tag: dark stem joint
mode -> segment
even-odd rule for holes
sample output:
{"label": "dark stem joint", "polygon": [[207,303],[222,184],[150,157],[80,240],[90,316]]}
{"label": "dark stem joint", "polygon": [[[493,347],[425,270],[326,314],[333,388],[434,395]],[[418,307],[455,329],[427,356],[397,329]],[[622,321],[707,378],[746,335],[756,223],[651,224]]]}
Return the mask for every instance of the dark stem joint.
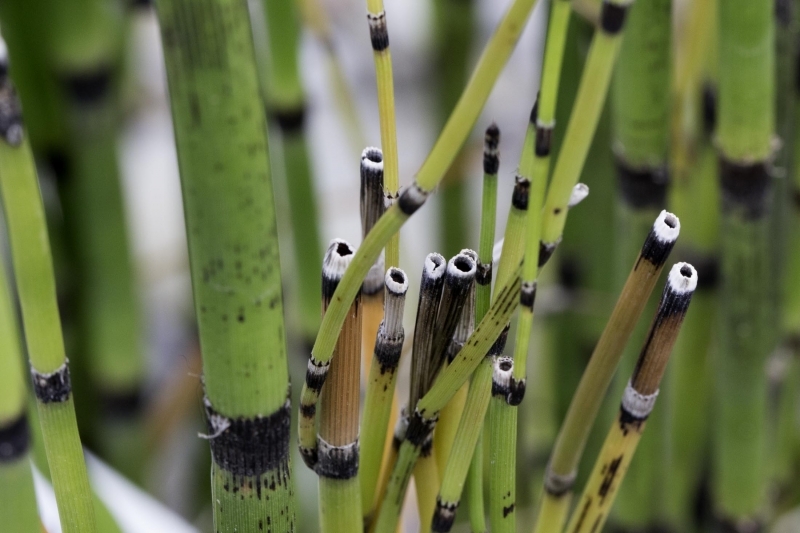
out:
{"label": "dark stem joint", "polygon": [[475,280],[478,285],[485,286],[491,284],[492,278],[492,262],[487,263],[478,263],[477,268]]}
{"label": "dark stem joint", "polygon": [[358,474],[359,462],[359,444],[358,440],[348,445],[342,446],[333,446],[322,439],[318,437],[318,446],[317,448],[318,460],[314,469],[319,476],[331,479],[345,480],[353,478]]}
{"label": "dark stem joint", "polygon": [[404,339],[404,334],[402,331],[398,337],[392,338],[385,336],[379,331],[374,351],[374,356],[381,369],[381,373],[387,372],[393,372],[398,366],[402,351]]}
{"label": "dark stem joint", "polygon": [[283,134],[286,135],[298,134],[302,132],[305,121],[305,108],[301,106],[297,108],[287,109],[277,109],[273,112],[273,116]]}
{"label": "dark stem joint", "polygon": [[525,211],[528,207],[530,187],[530,180],[524,176],[517,175],[515,185],[512,196],[512,205],[517,209]]}
{"label": "dark stem joint", "polygon": [[15,419],[11,421],[6,425],[0,427],[0,464],[13,462],[21,458],[28,452],[30,445],[30,433],[26,413],[24,412]]}
{"label": "dark stem joint", "polygon": [[[654,229],[651,229],[641,249],[640,254],[641,259],[645,259],[657,268],[662,266],[666,261],[672,250],[676,241],[672,240],[665,241],[660,238]],[[638,267],[638,259],[635,268]]]}
{"label": "dark stem joint", "polygon": [[609,0],[604,0],[602,4],[600,19],[600,25],[603,31],[609,35],[615,35],[620,33],[623,29],[629,5],[616,3]]}
{"label": "dark stem joint", "polygon": [[485,150],[483,160],[483,165],[484,173],[488,175],[496,175],[499,170],[499,156],[495,153],[491,153]]}
{"label": "dark stem joint", "polygon": [[213,460],[220,468],[238,476],[259,476],[264,473],[286,465],[288,461],[291,417],[289,397],[275,412],[267,416],[229,418],[215,411],[207,397],[204,401],[209,434],[205,437],[209,441]]}
{"label": "dark stem joint", "polygon": [[399,208],[405,215],[410,216],[418,210],[425,202],[429,193],[418,186],[416,182],[415,182],[403,190],[398,199],[397,202]]}
{"label": "dark stem joint", "polygon": [[370,33],[371,44],[374,51],[379,52],[388,49],[389,43],[388,28],[387,28],[385,11],[380,12],[382,13],[376,14],[368,13],[367,15]]}
{"label": "dark stem joint", "polygon": [[502,355],[505,348],[510,327],[510,324],[507,324],[504,328],[487,353],[487,357],[497,356]]}
{"label": "dark stem joint", "polygon": [[621,197],[627,205],[634,209],[660,209],[665,206],[668,180],[668,174],[666,166],[636,168],[630,165],[621,157],[616,157],[616,163],[618,184]]}
{"label": "dark stem joint", "polygon": [[543,267],[549,260],[552,256],[556,249],[561,239],[559,237],[559,240],[553,243],[547,243],[540,241],[539,257],[538,264],[539,268]]}
{"label": "dark stem joint", "polygon": [[34,392],[39,401],[46,404],[51,403],[65,402],[70,398],[71,390],[71,382],[68,363],[66,360],[63,365],[54,372],[47,374],[42,374],[32,368],[31,370],[33,381]]}
{"label": "dark stem joint", "polygon": [[550,155],[552,142],[552,137],[554,129],[554,125],[542,125],[537,123],[536,127],[535,150],[536,157],[546,157]]}
{"label": "dark stem joint", "polygon": [[453,527],[457,509],[459,505],[459,502],[442,502],[440,498],[437,496],[436,506],[433,517],[431,530],[435,533],[448,533]]}
{"label": "dark stem joint", "polygon": [[435,427],[438,417],[436,416],[430,419],[423,418],[417,410],[409,418],[405,438],[413,445],[419,448],[423,446],[428,438],[432,433]]}
{"label": "dark stem joint", "polygon": [[741,212],[745,219],[752,220],[760,219],[767,213],[771,198],[771,178],[767,161],[760,161],[752,163],[742,163],[731,161],[720,154],[720,173],[722,193],[722,204],[723,212]]}
{"label": "dark stem joint", "polygon": [[110,96],[112,83],[113,69],[110,65],[101,65],[91,70],[80,72],[70,73],[63,76],[63,83],[68,96],[77,105],[89,106],[98,104]]}
{"label": "dark stem joint", "polygon": [[537,281],[530,282],[526,281],[521,284],[520,299],[520,305],[529,309],[533,311],[534,304],[536,296],[537,288]]}
{"label": "dark stem joint", "polygon": [[306,375],[306,387],[318,393],[321,389],[326,379],[329,368],[329,363],[321,363],[315,360],[313,354],[308,363]]}

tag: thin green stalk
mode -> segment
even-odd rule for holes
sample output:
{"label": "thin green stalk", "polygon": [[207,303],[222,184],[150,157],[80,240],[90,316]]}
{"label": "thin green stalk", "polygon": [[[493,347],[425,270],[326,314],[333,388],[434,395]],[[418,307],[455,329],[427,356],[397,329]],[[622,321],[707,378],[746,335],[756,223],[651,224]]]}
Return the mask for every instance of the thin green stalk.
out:
{"label": "thin green stalk", "polygon": [[290,213],[296,273],[294,287],[296,294],[296,308],[300,321],[300,333],[309,344],[317,332],[320,323],[319,306],[320,296],[318,280],[320,275],[319,256],[323,248],[319,233],[318,212],[314,187],[313,172],[306,142],[305,117],[306,105],[298,61],[301,28],[295,1],[275,1],[263,0],[263,4],[266,20],[269,54],[267,66],[265,89],[268,113],[280,129],[281,147],[283,156],[285,183]]}
{"label": "thin green stalk", "polygon": [[517,413],[516,406],[509,406],[508,398],[513,392],[514,378],[513,374],[514,360],[509,357],[495,357],[493,365],[492,388],[492,397],[490,401],[488,417],[489,423],[489,447],[490,463],[489,488],[489,512],[491,531],[499,533],[516,532],[516,492],[515,481],[516,453]]}
{"label": "thin green stalk", "polygon": [[607,437],[579,503],[574,512],[566,531],[570,533],[587,533],[601,531],[612,507],[659,393],[659,387],[673,346],[697,283],[697,275],[692,266],[686,263],[677,263],[671,269],[657,313],[654,318],[634,371],[623,394],[618,416],[612,424]]}
{"label": "thin green stalk", "polygon": [[680,231],[680,223],[673,214],[663,211],[656,220],[642,247],[611,315],[590,359],[575,393],[553,449],[545,478],[544,495],[534,531],[538,533],[552,533],[561,531],[566,517],[579,462],[602,401],[610,384],[624,349],[648,299]]}
{"label": "thin green stalk", "polygon": [[212,494],[216,532],[254,531],[268,523],[274,533],[294,530],[295,524],[293,489],[290,473],[289,442],[290,407],[279,257],[265,120],[261,100],[247,3],[236,0],[208,0],[201,2],[166,0],[157,2],[182,184],[194,295],[203,361],[206,410],[212,456]]}
{"label": "thin green stalk", "polygon": [[[648,233],[652,219],[665,207],[669,171],[667,164],[670,110],[671,0],[656,0],[634,4],[630,10],[612,88],[614,135],[614,149],[616,158],[617,184],[615,255],[615,276],[618,286],[622,286],[627,272],[629,257],[635,253],[641,241]],[[641,444],[620,494],[620,501],[615,510],[615,522],[633,530],[660,526],[664,519],[664,478],[667,472],[667,433],[664,416],[658,414],[650,420],[648,435]],[[623,353],[619,369],[622,376],[630,374],[636,361],[638,344],[647,332],[647,324],[641,321],[634,330],[631,341]],[[620,397],[624,386],[622,380],[617,380],[609,399]],[[665,388],[661,396],[668,396],[669,389]],[[609,408],[617,409],[617,405],[609,404]]]}
{"label": "thin green stalk", "polygon": [[769,168],[773,149],[775,79],[774,72],[774,2],[731,0],[718,3],[719,37],[719,101],[716,137],[722,198],[721,240],[722,248],[719,348],[715,365],[717,404],[715,433],[713,491],[718,517],[738,527],[762,521],[765,501],[766,391],[765,361],[775,344],[776,331],[772,319],[772,272],[770,250],[771,177]]}
{"label": "thin green stalk", "polygon": [[[486,525],[484,501],[484,489],[483,466],[484,455],[483,432],[481,432],[474,447],[466,481],[466,489],[468,504],[468,510],[471,533],[486,533],[487,529]],[[480,371],[481,366],[479,366],[474,375]]]}
{"label": "thin green stalk", "polygon": [[[432,30],[434,42],[437,104],[441,122],[445,121],[455,105],[467,80],[475,30],[474,0],[437,0],[431,3],[433,14],[433,23]],[[466,177],[467,167],[465,153],[461,152],[447,173],[442,182],[439,199],[441,206],[439,213],[441,233],[440,237],[441,249],[446,256],[454,255],[468,241],[471,220],[468,214],[468,191]]]}
{"label": "thin green stalk", "polygon": [[385,278],[384,317],[378,330],[372,362],[370,367],[361,426],[361,441],[360,471],[362,510],[364,517],[365,529],[368,529],[372,516],[377,505],[376,492],[383,456],[385,438],[390,420],[398,368],[404,340],[404,332],[402,323],[406,292],[408,288],[408,278],[402,270],[390,266]]}
{"label": "thin green stalk", "polygon": [[24,328],[43,436],[58,506],[62,529],[66,533],[91,533],[96,531],[94,510],[76,420],[56,298],[55,284],[44,212],[31,150],[23,127],[19,102],[8,79],[4,76],[0,90],[4,128],[0,142],[0,184],[10,241],[18,294],[21,302]]}
{"label": "thin green stalk", "polygon": [[565,135],[552,177],[545,204],[542,237],[542,253],[539,262],[544,264],[552,254],[560,241],[565,223],[570,196],[583,168],[603,107],[619,48],[627,10],[633,1],[604,0],[602,7],[600,25],[593,38]]}
{"label": "thin green stalk", "polygon": [[39,521],[31,467],[30,448],[30,431],[26,414],[27,408],[26,395],[26,375],[23,368],[23,356],[19,336],[19,330],[4,261],[0,257],[0,522],[9,533],[29,533],[39,529]]}
{"label": "thin green stalk", "polygon": [[[312,360],[324,365],[329,361],[346,312],[347,302],[352,301],[361,283],[383,247],[405,222],[425,201],[427,197],[436,187],[466,139],[490,93],[493,86],[516,44],[535,3],[535,0],[514,0],[486,47],[463,93],[434,146],[416,176],[416,182],[406,189],[395,204],[385,213],[361,245],[337,290],[336,300],[325,315],[312,352]],[[304,385],[303,397],[308,404],[313,396]]]}

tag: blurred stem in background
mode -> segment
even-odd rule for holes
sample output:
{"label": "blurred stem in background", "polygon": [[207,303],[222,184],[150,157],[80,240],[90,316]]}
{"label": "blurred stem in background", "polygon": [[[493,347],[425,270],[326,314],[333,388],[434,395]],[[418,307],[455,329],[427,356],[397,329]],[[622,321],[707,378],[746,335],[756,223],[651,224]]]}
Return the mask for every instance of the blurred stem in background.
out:
{"label": "blurred stem in background", "polygon": [[0,134],[0,182],[19,298],[21,303],[25,335],[44,442],[57,501],[62,529],[66,533],[92,533],[96,531],[95,516],[77,425],[57,303],[55,283],[44,212],[37,176],[27,135],[23,127],[20,103],[5,73],[0,81],[0,106],[3,128]]}
{"label": "blurred stem in background", "polygon": [[29,533],[39,530],[39,519],[33,482],[31,456],[31,435],[27,414],[27,387],[28,373],[24,368],[15,306],[12,300],[4,256],[0,256],[0,522],[7,533]]}
{"label": "blurred stem in background", "polygon": [[767,386],[764,365],[775,344],[773,275],[769,213],[772,205],[772,177],[769,170],[775,129],[775,87],[774,2],[767,0],[726,0],[718,3],[719,37],[719,101],[716,140],[718,150],[722,205],[721,239],[722,251],[719,348],[715,362],[717,416],[714,439],[714,508],[719,518],[737,530],[746,530],[765,520]]}
{"label": "blurred stem in background", "polygon": [[282,151],[282,158],[272,159],[283,162],[282,172],[275,173],[284,177],[290,212],[295,274],[291,276],[294,296],[293,315],[298,318],[302,339],[308,344],[312,343],[320,322],[319,306],[320,298],[320,259],[323,249],[319,233],[318,213],[312,166],[306,140],[306,104],[298,62],[301,32],[300,22],[295,1],[264,0],[263,5],[266,21],[269,52],[265,78],[266,105],[269,120],[277,125],[280,132],[280,143],[275,143]]}
{"label": "blurred stem in background", "polygon": [[[617,197],[615,215],[615,284],[621,288],[629,267],[629,258],[634,254],[649,231],[654,217],[665,207],[669,172],[667,162],[670,119],[671,29],[672,0],[650,0],[635,3],[630,9],[613,82],[612,103],[613,150],[615,155],[617,175]],[[628,531],[655,528],[663,523],[664,485],[662,481],[668,467],[668,431],[665,413],[659,412],[648,420],[648,435],[643,439],[620,491],[619,501],[614,510],[614,520]],[[615,413],[625,385],[624,378],[632,373],[648,328],[647,321],[639,321],[622,356],[618,375],[608,397],[607,406]],[[651,296],[646,315],[653,313],[657,302]],[[665,387],[661,397],[669,396]]]}
{"label": "blurred stem in background", "polygon": [[690,260],[698,271],[698,286],[693,297],[692,311],[688,314],[676,343],[664,390],[670,390],[662,418],[668,418],[670,461],[666,476],[664,511],[668,526],[677,531],[699,531],[697,502],[709,471],[707,461],[709,453],[713,381],[711,359],[717,323],[717,285],[719,278],[719,196],[716,153],[711,139],[716,111],[716,0],[705,2],[693,2],[678,11],[675,22],[673,90],[670,151],[671,185],[669,200],[671,208],[681,215],[686,232],[678,245],[680,255]]}
{"label": "blurred stem in background", "polygon": [[236,0],[164,0],[157,3],[159,15],[183,193],[194,296],[203,361],[206,412],[212,457],[212,490],[215,532],[256,531],[268,524],[274,533],[294,531],[295,517],[289,453],[290,407],[279,257],[265,118],[259,86],[250,21],[246,3]]}
{"label": "blurred stem in background", "polygon": [[[474,0],[436,0],[432,2],[435,57],[434,67],[435,87],[441,125],[446,120],[457,102],[469,74],[469,61],[471,57],[473,37],[475,33],[474,9]],[[439,201],[441,205],[439,212],[440,236],[439,247],[446,258],[454,255],[467,244],[470,235],[471,223],[468,207],[468,173],[466,151],[461,151],[446,174],[441,184]]]}

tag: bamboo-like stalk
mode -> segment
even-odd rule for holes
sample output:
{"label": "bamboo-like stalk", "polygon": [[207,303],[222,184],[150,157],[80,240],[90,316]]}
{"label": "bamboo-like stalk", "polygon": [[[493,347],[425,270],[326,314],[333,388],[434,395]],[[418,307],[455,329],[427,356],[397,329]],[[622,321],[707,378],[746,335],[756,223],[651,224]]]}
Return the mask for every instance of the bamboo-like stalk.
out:
{"label": "bamboo-like stalk", "polygon": [[[393,74],[386,13],[384,9],[383,0],[367,0],[367,15],[376,76],[381,138],[381,146],[385,159],[384,165],[385,171],[385,187],[387,198],[393,201],[397,197],[399,189],[399,164],[397,144],[394,93]],[[399,266],[399,232],[395,232],[386,245],[386,265],[391,266]]]}
{"label": "bamboo-like stalk", "polygon": [[543,498],[534,531],[538,533],[553,533],[561,531],[566,519],[578,465],[591,429],[626,344],[638,320],[680,231],[680,222],[674,214],[661,211],[644,243],[603,332],[596,346],[575,393],[553,449],[545,476]]}
{"label": "bamboo-like stalk", "polygon": [[365,530],[369,528],[376,504],[376,492],[384,451],[384,443],[390,420],[399,363],[404,341],[404,332],[402,324],[406,293],[408,289],[408,278],[402,270],[390,266],[385,276],[384,317],[378,330],[372,362],[370,366],[362,422],[360,470],[361,496]]}
{"label": "bamboo-like stalk", "polygon": [[21,302],[24,329],[43,437],[57,501],[62,529],[65,533],[91,533],[96,531],[94,508],[79,437],[56,297],[55,281],[43,207],[34,163],[26,133],[23,127],[20,104],[7,76],[3,74],[0,85],[0,122],[4,125],[0,134],[0,185],[10,241],[18,294]]}
{"label": "bamboo-like stalk", "polygon": [[280,271],[274,204],[269,169],[269,154],[247,4],[234,0],[214,0],[188,3],[175,0],[157,2],[181,175],[194,296],[203,361],[206,410],[212,456],[212,490],[215,530],[221,532],[254,531],[268,523],[274,533],[294,530],[295,517],[289,453],[290,407]]}
{"label": "bamboo-like stalk", "polygon": [[[475,2],[471,0],[437,0],[431,3],[433,21],[432,36],[434,42],[435,66],[435,91],[440,120],[443,123],[455,105],[469,74],[469,64],[475,32]],[[454,255],[467,242],[471,221],[468,213],[467,160],[466,153],[461,151],[444,177],[439,193],[440,208],[439,213],[441,251],[447,256]],[[439,423],[447,423],[444,415]],[[440,467],[445,466],[437,461]]]}
{"label": "bamboo-like stalk", "polygon": [[[0,257],[0,522],[8,533],[30,533],[40,528],[30,458],[30,430],[27,417],[26,385],[19,331],[4,261]],[[4,64],[6,58],[0,58]]]}
{"label": "bamboo-like stalk", "polygon": [[766,391],[765,360],[775,344],[775,329],[771,319],[773,273],[770,263],[769,213],[771,208],[771,185],[770,164],[775,126],[774,3],[762,0],[752,1],[719,1],[719,94],[716,138],[722,201],[721,238],[722,251],[719,350],[715,365],[717,405],[714,447],[713,491],[716,511],[721,519],[731,523],[734,528],[745,528],[761,521],[765,502]]}
{"label": "bamboo-like stalk", "polygon": [[[634,254],[649,231],[652,219],[665,207],[669,172],[667,163],[670,117],[671,0],[656,0],[636,4],[631,7],[612,85],[614,143],[617,177],[617,200],[615,208],[615,286],[621,286],[627,274],[629,257]],[[620,502],[615,511],[615,523],[633,530],[663,525],[664,511],[667,437],[666,418],[659,414],[650,420],[648,436],[639,448],[638,456],[628,473],[629,482],[623,487]],[[637,355],[638,342],[647,333],[647,324],[641,321],[634,330],[631,342],[623,352],[620,368],[621,375],[626,376],[632,371]],[[622,394],[622,380],[618,380],[612,388],[611,400]],[[648,314],[654,310],[655,302],[648,305]],[[662,395],[668,397],[668,387]]]}
{"label": "bamboo-like stalk", "polygon": [[[315,472],[319,475],[320,513],[321,532],[326,533],[342,533],[358,531],[363,527],[359,475],[359,410],[361,347],[361,304],[359,295],[353,302],[336,349],[337,357],[330,367],[321,394],[321,412],[316,448]],[[322,267],[322,300],[323,314],[330,303],[332,296],[354,253],[354,248],[342,239],[334,239],[327,250]]]}
{"label": "bamboo-like stalk", "polygon": [[[384,164],[382,152],[379,148],[367,147],[362,151],[360,166],[360,208],[362,232],[362,238],[366,236],[380,217],[385,212],[384,185]],[[365,372],[369,373],[375,341],[379,326],[383,318],[383,301],[384,277],[385,273],[383,256],[379,256],[369,271],[362,286],[362,308],[363,312],[362,351]]]}
{"label": "bamboo-like stalk", "polygon": [[600,18],[600,24],[593,38],[561,149],[553,173],[544,208],[541,250],[539,261],[543,265],[551,256],[561,239],[572,189],[576,185],[584,164],[605,100],[611,76],[617,57],[627,12],[633,0],[603,0]]}
{"label": "bamboo-like stalk", "polygon": [[[383,247],[413,213],[421,207],[440,181],[469,134],[492,88],[516,43],[535,4],[535,0],[516,0],[509,8],[483,52],[469,82],[433,148],[417,174],[415,183],[405,189],[398,199],[379,221],[361,245],[339,287],[334,303],[325,315],[312,352],[312,359],[320,364],[328,364],[345,315],[348,302],[352,301],[361,283]],[[301,398],[312,403],[313,393],[304,387]]]}
{"label": "bamboo-like stalk", "polygon": [[265,90],[268,113],[279,128],[283,155],[285,181],[292,231],[296,274],[294,284],[302,338],[310,344],[318,329],[320,320],[318,310],[320,298],[318,279],[320,274],[318,257],[322,249],[312,168],[306,140],[305,118],[306,104],[298,62],[301,28],[296,2],[277,2],[265,0],[262,3],[266,21],[269,55],[270,59],[267,63]]}
{"label": "bamboo-like stalk", "polygon": [[582,496],[566,530],[570,533],[585,533],[601,531],[609,513],[658,396],[660,384],[673,346],[690,303],[692,295],[697,283],[697,274],[692,266],[686,263],[676,263],[671,270],[660,303],[633,374],[623,395],[617,418],[612,424],[607,437]]}

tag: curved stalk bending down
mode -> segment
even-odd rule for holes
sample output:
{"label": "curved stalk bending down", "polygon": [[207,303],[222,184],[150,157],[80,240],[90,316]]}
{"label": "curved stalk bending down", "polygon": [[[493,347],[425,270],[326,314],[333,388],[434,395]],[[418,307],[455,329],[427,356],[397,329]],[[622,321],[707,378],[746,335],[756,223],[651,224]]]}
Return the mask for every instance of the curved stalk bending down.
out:
{"label": "curved stalk bending down", "polygon": [[607,93],[612,72],[617,57],[627,11],[634,0],[603,0],[599,27],[594,35],[565,134],[563,143],[553,173],[544,208],[540,255],[539,260],[540,266],[546,263],[552,255],[561,239],[566,219],[569,201],[584,165],[592,139],[594,135]]}
{"label": "curved stalk bending down", "polygon": [[[363,526],[359,477],[359,410],[361,347],[361,300],[360,295],[353,301],[336,348],[337,358],[331,364],[325,384],[321,392],[321,409],[319,431],[313,453],[315,458],[314,470],[319,476],[320,516],[322,533],[345,533],[360,530]],[[334,239],[327,250],[322,267],[322,284],[323,312],[330,303],[334,291],[354,253],[353,247],[341,239]]]}
{"label": "curved stalk bending down", "polygon": [[273,533],[291,532],[296,527],[289,450],[290,404],[279,255],[266,128],[247,3],[236,0],[161,0],[157,2],[183,194],[194,298],[202,353],[206,410],[212,459],[212,491],[215,532],[228,533],[270,528]]}
{"label": "curved stalk bending down", "polygon": [[764,0],[726,0],[718,2],[719,50],[718,122],[716,131],[722,203],[721,238],[720,337],[715,369],[718,412],[714,433],[714,465],[712,482],[716,510],[722,520],[731,523],[731,529],[751,530],[763,520],[766,492],[767,378],[764,371],[766,360],[774,347],[777,333],[772,320],[772,309],[778,304],[773,301],[770,222],[772,177],[770,172],[775,124],[774,3]]}
{"label": "curved stalk bending down", "polygon": [[[333,303],[324,316],[311,356],[312,366],[323,366],[328,364],[348,309],[368,271],[388,241],[402,226],[410,216],[420,208],[439,183],[469,134],[494,85],[516,44],[536,1],[532,0],[514,0],[483,52],[469,82],[434,146],[416,176],[416,180],[400,194],[398,199],[385,213],[363,241],[338,287]],[[305,384],[300,398],[307,406],[315,403],[314,394]]]}
{"label": "curved stalk bending down", "polygon": [[624,348],[627,343],[679,234],[680,228],[679,218],[663,210],[656,220],[636,260],[613,311],[595,348],[572,400],[552,452],[545,477],[543,497],[534,533],[558,533],[562,531],[567,514],[579,462],[602,401],[611,382]]}
{"label": "curved stalk bending down", "polygon": [[686,263],[677,263],[672,267],[658,308],[632,376],[624,392],[617,419],[613,422],[580,501],[575,510],[566,531],[570,533],[593,533],[602,530],[627,469],[632,459],[648,418],[655,404],[659,391],[659,386],[673,347],[697,284],[697,274],[694,268]]}
{"label": "curved stalk bending down", "polygon": [[96,531],[95,514],[75,414],[68,363],[65,355],[60,318],[56,298],[56,287],[44,210],[34,163],[26,131],[23,126],[20,103],[4,68],[0,72],[0,185],[25,333],[41,427],[62,529],[66,533],[92,533]]}

